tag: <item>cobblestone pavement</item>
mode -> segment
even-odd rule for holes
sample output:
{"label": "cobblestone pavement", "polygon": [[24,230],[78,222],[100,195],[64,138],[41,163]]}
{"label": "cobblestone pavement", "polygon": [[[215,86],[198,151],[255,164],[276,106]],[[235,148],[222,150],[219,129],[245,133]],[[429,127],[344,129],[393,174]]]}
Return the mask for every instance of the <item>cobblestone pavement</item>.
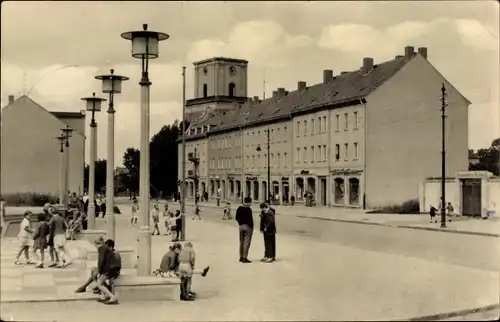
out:
{"label": "cobblestone pavement", "polygon": [[[65,268],[50,268],[38,269],[31,265],[14,265],[16,255],[19,248],[19,241],[15,238],[2,238],[1,245],[1,273],[0,277],[1,297],[1,302],[20,301],[52,300],[67,299],[69,295],[76,298],[85,298],[85,295],[78,295],[74,294],[75,289],[88,277],[88,272],[86,262],[82,260],[73,260],[72,264]],[[48,253],[45,259],[45,266],[50,263]],[[69,254],[73,253],[79,250],[71,250]],[[71,249],[71,243],[69,243],[69,249]]]}
{"label": "cobblestone pavement", "polygon": [[[263,241],[259,233],[255,232],[249,258],[254,262],[250,264],[238,264],[237,244],[238,232],[236,223],[228,224],[206,220],[187,220],[188,237],[193,243],[197,252],[197,266],[211,265],[211,271],[206,278],[195,277],[194,287],[200,297],[195,302],[187,303],[177,301],[128,303],[124,302],[115,307],[107,307],[93,301],[84,302],[31,303],[20,304],[10,303],[2,304],[2,313],[19,320],[95,321],[99,320],[144,321],[170,320],[175,321],[219,321],[236,320],[241,321],[284,320],[390,320],[423,316],[494,304],[498,301],[499,276],[497,272],[474,269],[433,260],[357,248],[302,236],[281,233],[278,226],[278,261],[272,264],[259,263],[263,250]],[[117,244],[124,247],[135,244],[135,229],[127,227],[127,210],[117,220]],[[153,269],[157,266],[170,241],[168,236],[154,236],[152,251]],[[369,233],[368,225],[365,230],[360,230],[358,234]],[[396,238],[391,243],[399,243]]]}

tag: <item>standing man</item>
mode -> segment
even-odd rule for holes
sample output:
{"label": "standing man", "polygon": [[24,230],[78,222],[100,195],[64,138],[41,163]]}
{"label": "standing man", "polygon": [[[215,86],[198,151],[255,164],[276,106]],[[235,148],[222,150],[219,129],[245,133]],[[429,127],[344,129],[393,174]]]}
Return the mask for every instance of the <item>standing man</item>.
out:
{"label": "standing man", "polygon": [[219,186],[219,188],[218,188],[216,193],[217,207],[221,206],[220,205],[220,202],[222,190]]}
{"label": "standing man", "polygon": [[264,257],[261,261],[266,263],[270,263],[275,261],[276,251],[276,236],[275,214],[274,210],[270,208],[269,204],[265,202],[260,204],[261,213],[260,230],[263,235],[265,248],[265,253]]}
{"label": "standing man", "polygon": [[252,201],[250,197],[244,197],[244,204],[238,207],[235,218],[238,223],[239,227],[239,243],[240,241],[239,253],[240,257],[239,262],[244,263],[251,263],[251,261],[247,259],[252,238],[254,226],[253,217],[251,206],[251,201]]}

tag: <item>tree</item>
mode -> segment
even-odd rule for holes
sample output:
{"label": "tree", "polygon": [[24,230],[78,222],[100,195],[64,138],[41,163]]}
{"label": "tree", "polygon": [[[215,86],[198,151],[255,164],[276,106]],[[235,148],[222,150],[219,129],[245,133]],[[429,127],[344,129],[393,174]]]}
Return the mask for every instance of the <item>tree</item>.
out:
{"label": "tree", "polygon": [[476,151],[472,150],[469,150],[469,157],[477,157],[479,160],[477,164],[469,163],[469,170],[474,171],[482,170],[483,171],[488,171],[492,173],[497,176],[499,175],[500,166],[499,162],[500,152],[500,138],[496,138],[498,139],[493,140],[490,147],[486,149],[480,149]]}
{"label": "tree", "polygon": [[123,166],[127,169],[127,173],[121,177],[123,185],[132,192],[137,192],[139,187],[139,176],[140,154],[140,150],[133,148],[127,148],[124,154],[123,159]]}
{"label": "tree", "polygon": [[[95,161],[95,182],[94,187],[95,191],[101,191],[105,188],[106,184],[106,169],[107,163],[105,159],[100,159]],[[89,184],[89,166],[87,163],[84,168],[84,187],[88,188]]]}

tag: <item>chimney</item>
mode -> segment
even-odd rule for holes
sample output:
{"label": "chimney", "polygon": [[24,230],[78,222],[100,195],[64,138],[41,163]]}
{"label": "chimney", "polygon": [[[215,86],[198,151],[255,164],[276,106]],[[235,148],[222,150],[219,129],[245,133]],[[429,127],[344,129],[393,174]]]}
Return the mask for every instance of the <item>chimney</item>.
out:
{"label": "chimney", "polygon": [[326,84],[333,80],[333,70],[324,70],[323,73],[323,83]]}
{"label": "chimney", "polygon": [[363,58],[363,65],[362,69],[364,74],[366,74],[370,72],[373,68],[373,64],[374,62],[373,58],[368,57],[364,57],[366,58]]}
{"label": "chimney", "polygon": [[286,93],[285,88],[278,88],[277,91],[277,99],[280,99],[286,96]]}
{"label": "chimney", "polygon": [[277,98],[278,92],[277,91],[273,91],[272,94],[272,98]]}
{"label": "chimney", "polygon": [[307,85],[305,81],[299,81],[297,87],[297,88],[299,91],[304,90],[306,89]]}
{"label": "chimney", "polygon": [[253,99],[254,106],[255,105],[260,103],[259,96],[254,96]]}
{"label": "chimney", "polygon": [[427,47],[419,47],[418,49],[418,53],[426,59],[427,59]]}
{"label": "chimney", "polygon": [[13,95],[9,95],[8,98],[8,104],[12,104],[15,100],[15,96]]}
{"label": "chimney", "polygon": [[414,47],[412,46],[406,46],[405,49],[405,57],[407,58],[411,58],[414,53]]}

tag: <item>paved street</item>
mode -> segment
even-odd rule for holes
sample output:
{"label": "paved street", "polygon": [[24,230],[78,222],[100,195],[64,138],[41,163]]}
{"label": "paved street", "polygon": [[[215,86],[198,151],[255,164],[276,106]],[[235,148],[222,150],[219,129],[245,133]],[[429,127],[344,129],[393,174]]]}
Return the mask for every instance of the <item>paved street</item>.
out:
{"label": "paved street", "polygon": [[[255,232],[250,257],[255,263],[245,265],[237,262],[237,229],[234,221],[222,221],[220,212],[206,210],[203,214],[204,220],[187,220],[188,237],[196,245],[198,266],[211,265],[212,269],[207,278],[196,277],[193,284],[200,297],[195,303],[170,302],[124,303],[117,307],[109,308],[94,302],[78,302],[2,304],[2,314],[9,314],[18,320],[60,320],[71,321],[96,320],[100,318],[150,321],[162,319],[175,320],[342,320],[373,320],[409,318],[478,307],[498,303],[499,283],[498,271],[493,263],[498,263],[498,250],[494,249],[497,238],[407,230],[278,216],[278,262],[269,265],[258,262],[263,253],[263,242],[259,233]],[[121,204],[122,215],[118,219],[117,243],[119,247],[135,246],[135,229],[127,227],[129,207]],[[156,235],[153,239],[153,269],[157,266],[169,243],[169,237]]]}

